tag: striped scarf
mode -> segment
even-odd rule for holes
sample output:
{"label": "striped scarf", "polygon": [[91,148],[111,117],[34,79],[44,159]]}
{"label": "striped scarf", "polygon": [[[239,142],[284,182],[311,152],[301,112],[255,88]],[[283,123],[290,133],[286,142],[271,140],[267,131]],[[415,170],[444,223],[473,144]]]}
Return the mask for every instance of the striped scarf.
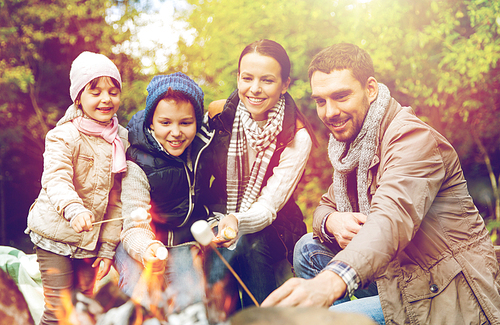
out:
{"label": "striped scarf", "polygon": [[334,184],[334,194],[338,212],[354,212],[347,194],[347,175],[357,167],[357,185],[359,212],[368,215],[371,206],[368,197],[368,182],[367,177],[369,166],[375,154],[377,147],[377,136],[380,125],[391,98],[388,88],[379,82],[379,91],[376,100],[371,104],[364,120],[362,128],[354,141],[350,144],[347,155],[343,156],[348,143],[337,141],[331,133],[328,148],[328,154],[334,169],[333,186]]}
{"label": "striped scarf", "polygon": [[[244,104],[240,101],[237,108],[233,125],[232,133],[228,151],[227,170],[227,213],[244,212],[248,210],[257,197],[260,192],[261,188],[267,168],[276,148],[277,138],[278,134],[282,131],[282,125],[284,114],[285,101],[283,94],[275,106],[269,111],[267,121],[264,127],[260,128],[250,115]],[[247,146],[247,142],[257,153],[255,161],[249,169]]]}

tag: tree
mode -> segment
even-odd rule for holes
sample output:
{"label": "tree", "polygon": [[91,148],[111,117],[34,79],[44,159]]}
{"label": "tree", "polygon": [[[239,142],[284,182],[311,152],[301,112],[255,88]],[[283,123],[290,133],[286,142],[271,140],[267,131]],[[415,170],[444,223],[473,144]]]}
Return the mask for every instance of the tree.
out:
{"label": "tree", "polygon": [[[446,0],[398,1],[376,0],[369,1],[339,0],[331,1],[321,0],[295,1],[273,0],[262,2],[244,0],[236,2],[229,0],[189,0],[190,9],[179,14],[178,19],[189,24],[195,30],[195,38],[192,44],[184,40],[179,41],[179,51],[170,58],[170,70],[186,72],[199,80],[207,94],[207,102],[227,97],[236,86],[237,63],[239,54],[245,45],[262,38],[274,39],[285,47],[292,62],[292,83],[290,92],[302,110],[312,118],[309,83],[307,77],[307,66],[313,55],[326,46],[339,42],[354,43],[367,50],[373,58],[378,80],[388,85],[394,97],[403,104],[413,106],[420,117],[444,134],[453,143],[459,154],[470,181],[474,181],[475,172],[485,169],[478,166],[486,163],[496,208],[480,210],[492,226],[500,226],[499,193],[495,174],[500,174],[499,129],[491,122],[499,119],[499,90],[498,64],[500,57],[500,3],[483,0]],[[312,209],[318,202],[319,196],[331,182],[331,168],[326,160],[326,132],[321,127],[317,134],[323,137],[321,146],[314,149],[306,169],[305,180],[299,186],[301,191],[298,201],[306,215],[310,217]],[[482,203],[481,198],[475,197],[476,203]],[[316,118],[313,125],[322,125]]]}

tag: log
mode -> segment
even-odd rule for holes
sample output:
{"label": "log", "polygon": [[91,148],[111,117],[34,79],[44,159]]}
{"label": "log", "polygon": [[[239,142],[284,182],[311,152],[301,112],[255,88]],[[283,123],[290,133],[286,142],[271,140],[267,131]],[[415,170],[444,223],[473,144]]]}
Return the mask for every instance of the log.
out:
{"label": "log", "polygon": [[494,246],[495,251],[497,260],[500,266],[500,246]]}
{"label": "log", "polygon": [[321,325],[342,324],[373,325],[377,324],[373,320],[364,315],[358,314],[334,312],[330,311],[326,308],[312,307],[269,307],[265,308],[251,307],[243,310],[235,314],[230,320],[230,325],[273,325],[278,324],[297,325],[308,324]]}

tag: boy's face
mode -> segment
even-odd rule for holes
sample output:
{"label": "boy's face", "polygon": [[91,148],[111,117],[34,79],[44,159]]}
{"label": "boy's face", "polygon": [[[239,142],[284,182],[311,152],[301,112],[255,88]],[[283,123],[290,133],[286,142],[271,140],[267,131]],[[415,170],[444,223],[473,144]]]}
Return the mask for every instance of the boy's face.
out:
{"label": "boy's face", "polygon": [[170,99],[161,99],[156,107],[150,127],[153,131],[156,138],[167,152],[174,156],[180,156],[191,143],[194,139],[196,135],[196,118],[193,105],[188,101],[177,101]]}

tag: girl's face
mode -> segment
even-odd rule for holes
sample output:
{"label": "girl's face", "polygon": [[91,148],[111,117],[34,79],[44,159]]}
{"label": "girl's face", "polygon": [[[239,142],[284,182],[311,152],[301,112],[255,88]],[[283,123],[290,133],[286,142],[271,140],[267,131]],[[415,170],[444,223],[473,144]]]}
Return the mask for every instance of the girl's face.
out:
{"label": "girl's face", "polygon": [[269,56],[265,56],[258,53],[248,53],[241,59],[238,77],[238,92],[240,100],[242,101],[254,120],[258,121],[267,119],[268,111],[275,106],[279,99],[281,94],[284,94],[287,90],[290,82],[290,78],[284,82],[281,78],[281,66],[275,59]]}
{"label": "girl's face", "polygon": [[196,135],[196,118],[194,108],[190,101],[177,101],[170,99],[161,99],[157,105],[154,113],[150,127],[153,131],[156,138],[167,152],[173,156],[180,156],[184,151],[192,142]]}
{"label": "girl's face", "polygon": [[120,100],[120,89],[114,85],[110,77],[101,77],[98,82],[95,88],[91,89],[90,87],[90,83],[86,85],[82,93],[80,99],[76,101],[76,104],[80,104],[85,114],[95,120],[102,122],[110,121],[119,108]]}

